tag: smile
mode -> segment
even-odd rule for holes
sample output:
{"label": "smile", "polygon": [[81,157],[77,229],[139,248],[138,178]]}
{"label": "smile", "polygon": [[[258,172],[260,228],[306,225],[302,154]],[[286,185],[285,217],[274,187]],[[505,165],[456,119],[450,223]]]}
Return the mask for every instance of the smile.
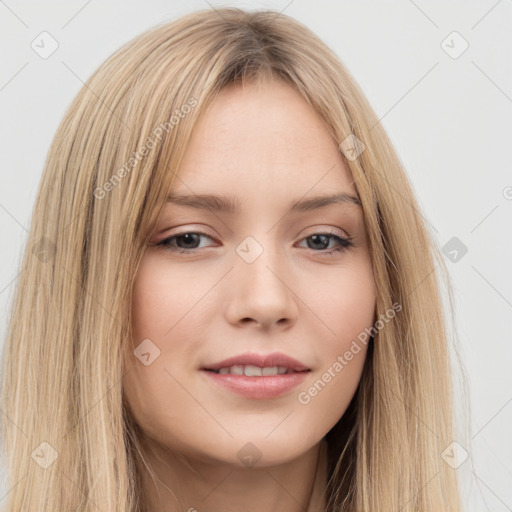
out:
{"label": "smile", "polygon": [[274,366],[272,367],[260,367],[252,365],[234,365],[230,367],[224,367],[217,370],[209,370],[220,374],[243,375],[250,377],[255,377],[279,375],[294,373],[294,370],[287,367]]}
{"label": "smile", "polygon": [[[210,383],[214,383],[222,389],[250,399],[267,399],[276,398],[286,394],[301,384],[311,370],[295,371],[285,367],[267,367],[262,368],[249,365],[245,366],[237,366],[216,370],[200,370]],[[237,373],[231,373],[234,367]],[[272,374],[267,374],[270,370]]]}

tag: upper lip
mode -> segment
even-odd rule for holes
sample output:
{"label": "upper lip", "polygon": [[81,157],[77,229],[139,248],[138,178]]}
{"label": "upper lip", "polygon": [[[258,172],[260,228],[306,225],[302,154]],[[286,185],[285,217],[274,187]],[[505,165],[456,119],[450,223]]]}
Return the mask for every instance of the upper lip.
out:
{"label": "upper lip", "polygon": [[225,359],[219,362],[202,367],[203,370],[218,370],[222,368],[228,368],[237,365],[251,365],[263,368],[266,367],[284,367],[298,372],[310,370],[308,367],[299,361],[283,353],[276,352],[268,354],[245,353]]}

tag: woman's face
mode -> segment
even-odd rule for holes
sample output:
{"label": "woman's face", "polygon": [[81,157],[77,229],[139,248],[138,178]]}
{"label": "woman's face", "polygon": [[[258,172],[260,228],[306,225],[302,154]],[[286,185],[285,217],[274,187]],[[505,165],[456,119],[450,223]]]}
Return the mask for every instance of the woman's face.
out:
{"label": "woman's face", "polygon": [[[169,201],[159,220],[152,243],[143,258],[135,280],[133,307],[133,341],[127,352],[124,392],[137,422],[157,443],[197,460],[263,466],[292,460],[316,445],[344,413],[358,385],[367,349],[359,342],[360,351],[350,349],[359,334],[373,324],[375,304],[375,286],[361,207],[350,200],[322,205],[308,203],[312,198],[342,194],[357,197],[355,186],[334,141],[316,112],[289,86],[277,81],[259,87],[253,83],[225,88],[204,113],[196,127],[171,194],[175,197],[188,196],[195,204],[182,200]],[[302,363],[303,372],[290,361],[264,357],[278,353]],[[212,208],[201,207],[203,195],[222,197],[207,202]],[[218,208],[230,199],[235,209]],[[218,373],[204,368],[229,367]],[[248,358],[240,361],[222,362],[239,356]]]}

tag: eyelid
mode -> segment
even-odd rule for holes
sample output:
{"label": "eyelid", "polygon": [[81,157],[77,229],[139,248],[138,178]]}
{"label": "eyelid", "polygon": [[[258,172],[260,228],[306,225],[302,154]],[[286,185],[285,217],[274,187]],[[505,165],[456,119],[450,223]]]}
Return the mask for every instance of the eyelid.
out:
{"label": "eyelid", "polygon": [[198,228],[195,228],[194,225],[185,225],[187,226],[182,226],[174,228],[170,228],[163,231],[166,234],[159,239],[154,243],[157,244],[169,238],[184,235],[182,234],[192,233],[199,234],[210,238],[215,239],[215,236],[207,233],[202,227]]}
{"label": "eyelid", "polygon": [[[169,238],[178,236],[189,233],[194,233],[208,237],[218,242],[214,236],[204,231],[202,227],[197,229],[192,225],[182,226],[182,227],[173,228],[163,231],[167,234],[154,243],[157,244]],[[327,234],[349,239],[353,238],[347,231],[330,226],[325,228],[315,227],[310,228],[312,231],[303,235],[301,239],[307,238],[315,234]],[[174,233],[173,229],[179,230]]]}
{"label": "eyelid", "polygon": [[[318,251],[308,248],[302,248],[315,253],[320,257],[332,257],[338,254],[342,255],[352,248],[356,248],[358,244],[350,234],[339,234],[339,228],[327,227],[329,228],[317,228],[309,233],[302,235],[294,247],[314,235],[327,236],[333,239],[337,239],[337,246],[333,249],[327,250],[323,249]],[[183,227],[180,231],[171,233],[160,241],[150,245],[160,246],[173,253],[179,253],[192,256],[214,247],[208,246],[200,248],[194,248],[189,250],[180,248],[169,248],[170,240],[178,238],[187,234],[193,234],[208,238],[218,243],[218,240],[206,233],[200,230],[195,230],[189,226]]]}

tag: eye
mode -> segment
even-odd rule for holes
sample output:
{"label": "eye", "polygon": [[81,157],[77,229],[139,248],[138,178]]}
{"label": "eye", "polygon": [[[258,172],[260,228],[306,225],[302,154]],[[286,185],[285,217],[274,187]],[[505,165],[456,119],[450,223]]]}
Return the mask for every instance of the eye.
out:
{"label": "eye", "polygon": [[[184,232],[169,237],[161,241],[157,245],[162,246],[167,250],[173,252],[188,253],[195,252],[199,248],[197,245],[200,237],[205,237],[211,240],[213,239],[204,233],[200,232]],[[179,246],[177,247],[175,246],[175,242]]]}
{"label": "eye", "polygon": [[[352,237],[342,237],[330,231],[325,233],[315,233],[301,240],[300,242],[310,240],[313,242],[308,244],[308,248],[314,252],[329,256],[346,251],[348,248],[356,246]],[[195,231],[193,232],[185,232],[176,234],[166,238],[155,245],[161,246],[166,250],[173,252],[193,254],[200,249],[200,238],[204,237],[212,240],[212,238],[204,233]],[[330,245],[330,241],[335,241],[338,245],[328,250],[325,249]]]}
{"label": "eye", "polygon": [[[320,252],[321,255],[333,256],[337,253],[341,253],[354,246],[355,244],[352,237],[342,237],[332,232],[325,233],[315,233],[303,239],[304,241],[311,240],[313,244],[308,244],[308,246],[320,245],[320,251],[315,250],[314,252]],[[327,252],[325,245],[329,246],[329,242],[333,240],[336,242],[337,246]]]}

